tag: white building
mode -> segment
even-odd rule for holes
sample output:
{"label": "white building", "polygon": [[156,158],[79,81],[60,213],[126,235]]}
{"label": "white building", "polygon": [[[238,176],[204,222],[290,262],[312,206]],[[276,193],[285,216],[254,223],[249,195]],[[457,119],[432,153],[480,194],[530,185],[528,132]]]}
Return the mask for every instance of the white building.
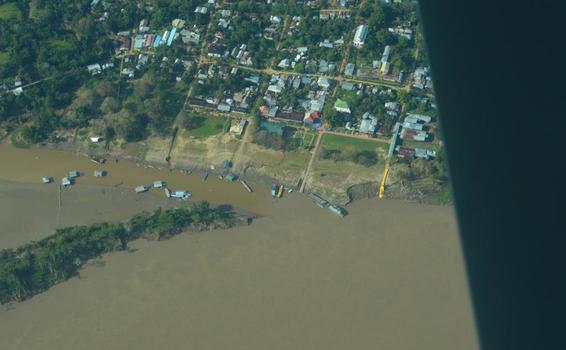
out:
{"label": "white building", "polygon": [[366,39],[368,33],[368,29],[367,25],[361,25],[359,26],[358,26],[355,33],[354,40],[353,42],[355,47],[362,47]]}

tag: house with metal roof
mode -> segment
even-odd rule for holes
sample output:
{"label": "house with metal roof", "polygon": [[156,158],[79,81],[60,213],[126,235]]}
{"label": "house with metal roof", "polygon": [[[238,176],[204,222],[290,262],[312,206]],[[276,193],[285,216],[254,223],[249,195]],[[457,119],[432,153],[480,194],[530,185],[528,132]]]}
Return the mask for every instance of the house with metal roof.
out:
{"label": "house with metal roof", "polygon": [[354,40],[353,42],[355,47],[359,48],[363,46],[365,42],[368,32],[368,26],[366,25],[362,25],[358,26],[355,33]]}
{"label": "house with metal roof", "polygon": [[345,68],[344,73],[345,76],[353,76],[355,67],[355,64],[351,63],[348,63]]}
{"label": "house with metal roof", "polygon": [[342,113],[346,113],[350,114],[351,112],[351,111],[347,102],[338,98],[335,103],[334,106],[335,110]]}
{"label": "house with metal roof", "polygon": [[359,133],[372,134],[377,130],[378,123],[378,119],[374,116],[372,115],[368,112],[367,112],[363,114],[361,122],[359,128]]}

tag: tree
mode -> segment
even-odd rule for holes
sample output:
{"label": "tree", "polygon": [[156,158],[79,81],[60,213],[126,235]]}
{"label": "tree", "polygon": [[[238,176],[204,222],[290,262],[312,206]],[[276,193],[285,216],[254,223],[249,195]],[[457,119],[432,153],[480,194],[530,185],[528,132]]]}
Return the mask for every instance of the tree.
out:
{"label": "tree", "polygon": [[101,112],[105,114],[117,112],[119,109],[119,102],[114,97],[110,96],[106,97],[105,97],[100,107]]}

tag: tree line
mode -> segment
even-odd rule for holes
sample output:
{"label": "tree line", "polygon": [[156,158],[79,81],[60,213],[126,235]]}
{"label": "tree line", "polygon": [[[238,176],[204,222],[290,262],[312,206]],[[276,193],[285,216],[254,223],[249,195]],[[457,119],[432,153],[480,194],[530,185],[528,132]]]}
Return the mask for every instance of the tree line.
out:
{"label": "tree line", "polygon": [[0,304],[24,300],[76,275],[80,269],[88,260],[109,252],[126,250],[129,242],[141,238],[161,240],[177,234],[191,226],[201,229],[216,227],[229,227],[235,223],[237,218],[233,211],[210,207],[209,202],[203,201],[193,206],[164,210],[158,209],[151,213],[146,212],[136,215],[124,223],[103,223],[86,226],[77,226],[60,229],[54,234],[42,240],[26,244],[16,249],[5,249],[0,252]]}

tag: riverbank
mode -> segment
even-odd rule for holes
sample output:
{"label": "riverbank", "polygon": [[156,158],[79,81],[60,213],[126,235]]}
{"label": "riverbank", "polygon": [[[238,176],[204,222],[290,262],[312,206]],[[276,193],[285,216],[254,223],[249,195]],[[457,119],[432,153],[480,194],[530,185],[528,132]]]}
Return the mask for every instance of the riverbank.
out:
{"label": "riverbank", "polygon": [[342,218],[315,206],[302,195],[290,193],[285,200],[266,204],[263,216],[250,225],[227,230],[183,234],[158,243],[141,240],[132,243],[132,252],[119,252],[105,256],[81,271],[80,276],[58,285],[32,299],[0,311],[0,348],[33,350],[38,349],[175,349],[180,348],[253,350],[258,349],[399,349],[478,350],[461,251],[453,211],[448,207],[420,205],[399,201],[361,200],[350,204],[352,215]]}
{"label": "riverbank", "polygon": [[[109,144],[107,148],[102,144],[96,144],[78,138],[73,141],[45,144],[39,148],[66,152],[87,157],[102,157],[112,160],[126,160],[145,167],[152,167],[164,170],[201,172],[206,170],[213,175],[225,174],[231,171],[251,182],[260,184],[267,187],[274,183],[282,183],[288,188],[297,190],[311,155],[307,150],[285,152],[267,149],[251,143],[231,138],[227,135],[219,135],[205,139],[190,138],[179,134],[171,151],[171,159],[167,162],[169,139],[153,137],[142,142],[120,145]],[[331,201],[344,206],[352,201],[348,195],[348,187],[379,178],[383,171],[382,167],[367,168],[346,162],[342,165],[331,162],[318,160],[316,170],[310,174],[307,189],[319,193]],[[222,167],[223,160],[234,160],[234,157],[238,158],[232,169],[227,170]],[[367,192],[364,197],[375,196],[375,193]],[[352,167],[356,167],[356,171],[343,171]]]}
{"label": "riverbank", "polygon": [[142,196],[137,196],[130,188],[82,184],[63,191],[59,196],[59,186],[0,181],[0,221],[2,225],[0,232],[0,249],[9,248],[15,248],[30,241],[44,238],[54,233],[56,229],[76,225],[87,225],[105,221],[114,222],[124,220],[133,215],[143,211],[152,211],[157,208],[171,208],[179,205],[179,201],[172,201],[152,193]]}

